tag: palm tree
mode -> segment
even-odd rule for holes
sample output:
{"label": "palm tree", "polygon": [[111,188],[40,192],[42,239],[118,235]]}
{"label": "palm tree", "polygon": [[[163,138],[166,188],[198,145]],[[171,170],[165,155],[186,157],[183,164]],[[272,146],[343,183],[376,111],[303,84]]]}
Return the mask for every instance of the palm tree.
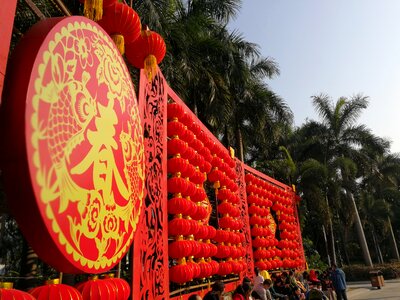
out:
{"label": "palm tree", "polygon": [[[376,199],[380,199],[388,206],[392,205],[399,201],[400,197],[399,187],[400,171],[400,158],[398,154],[384,153],[386,154],[374,156],[370,162],[365,173],[366,174],[363,178],[362,185],[362,189],[366,191]],[[387,212],[384,219],[389,233],[393,250],[392,250],[394,257],[398,260],[400,260],[398,248],[393,230],[391,218],[393,214]]]}
{"label": "palm tree", "polygon": [[[312,97],[313,104],[321,118],[321,122],[312,121],[306,124],[305,131],[312,134],[310,144],[305,147],[307,153],[314,153],[320,162],[324,164],[329,170],[329,181],[326,188],[326,201],[329,208],[335,208],[335,204],[340,196],[348,201],[351,205],[360,242],[366,264],[371,266],[372,264],[361,221],[358,215],[357,205],[353,195],[356,191],[356,167],[353,161],[359,161],[366,158],[366,153],[360,153],[359,148],[366,147],[372,148],[379,152],[383,153],[385,148],[382,144],[382,140],[373,135],[370,130],[363,125],[357,125],[356,122],[361,113],[368,105],[367,97],[360,95],[355,95],[349,99],[344,97],[339,98],[336,103],[333,103],[329,96],[322,94],[317,96]],[[334,243],[332,219],[330,217],[329,224],[333,260],[336,261]],[[335,190],[339,183],[339,190]]]}

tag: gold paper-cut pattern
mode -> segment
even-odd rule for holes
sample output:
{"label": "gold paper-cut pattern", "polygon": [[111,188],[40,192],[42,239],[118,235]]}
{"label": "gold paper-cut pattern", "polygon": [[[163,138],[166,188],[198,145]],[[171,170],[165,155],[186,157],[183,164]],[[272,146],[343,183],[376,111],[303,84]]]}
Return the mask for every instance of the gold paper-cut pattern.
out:
{"label": "gold paper-cut pattern", "polygon": [[97,27],[87,21],[69,23],[54,35],[43,55],[35,82],[30,124],[32,133],[30,143],[33,150],[33,163],[36,170],[35,179],[40,191],[40,201],[46,218],[51,224],[52,234],[56,236],[66,255],[72,256],[75,263],[94,272],[111,266],[117,262],[127,250],[132,241],[139,217],[144,191],[144,159],[143,138],[136,98],[129,73],[120,55],[109,37]]}

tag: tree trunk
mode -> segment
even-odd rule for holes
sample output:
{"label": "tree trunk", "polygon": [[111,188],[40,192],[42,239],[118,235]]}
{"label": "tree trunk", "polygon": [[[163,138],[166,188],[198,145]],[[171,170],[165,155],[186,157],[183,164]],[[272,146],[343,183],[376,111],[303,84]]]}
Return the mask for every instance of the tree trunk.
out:
{"label": "tree trunk", "polygon": [[372,234],[373,240],[375,247],[376,254],[378,263],[381,264],[383,263],[383,259],[381,254],[379,246],[375,232],[375,231],[376,230],[372,229]]}
{"label": "tree trunk", "polygon": [[363,253],[364,260],[366,265],[372,267],[373,265],[369,251],[367,242],[365,236],[361,221],[359,215],[356,203],[352,193],[348,192],[350,200],[354,210],[355,214],[355,223],[359,240],[361,249]]}
{"label": "tree trunk", "polygon": [[325,227],[322,223],[322,228],[324,240],[326,249],[328,264],[328,266],[331,266],[331,261],[329,253],[329,249],[327,239],[325,228]]}
{"label": "tree trunk", "polygon": [[343,245],[344,253],[347,266],[348,265],[350,265],[350,261],[347,247],[346,247],[348,239],[349,232],[347,226],[344,231]]}
{"label": "tree trunk", "polygon": [[237,148],[239,150],[238,157],[243,163],[244,160],[244,154],[243,139],[242,134],[240,128],[238,128],[236,132]]}
{"label": "tree trunk", "polygon": [[395,258],[399,261],[400,261],[400,258],[398,249],[395,237],[392,226],[390,217],[388,215],[388,220],[390,231],[392,243],[393,249],[393,253]]}
{"label": "tree trunk", "polygon": [[327,195],[325,195],[326,202],[328,215],[328,223],[330,234],[331,250],[333,263],[336,264],[337,264],[336,253],[335,246],[335,242],[333,230],[333,225],[330,210],[330,208]]}

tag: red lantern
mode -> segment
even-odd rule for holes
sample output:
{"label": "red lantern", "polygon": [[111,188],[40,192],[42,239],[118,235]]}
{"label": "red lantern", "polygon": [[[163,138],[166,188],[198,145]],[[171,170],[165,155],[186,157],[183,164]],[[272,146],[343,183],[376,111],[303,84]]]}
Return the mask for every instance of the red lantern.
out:
{"label": "red lantern", "polygon": [[185,159],[184,155],[188,147],[187,143],[185,141],[181,140],[177,137],[170,139],[169,141],[168,139],[167,146],[167,154],[170,155],[174,155],[181,154]]}
{"label": "red lantern", "polygon": [[0,299],[3,300],[36,300],[33,296],[28,293],[14,289],[13,288],[13,283],[9,282],[0,282]]}
{"label": "red lantern", "polygon": [[203,184],[203,183],[206,179],[206,178],[205,174],[199,171],[196,171],[190,178],[190,180],[196,184]]}
{"label": "red lantern", "polygon": [[182,106],[176,103],[168,103],[167,108],[167,113],[168,119],[172,119],[174,118],[181,119],[184,114],[184,110]]}
{"label": "red lantern", "polygon": [[169,269],[169,277],[170,281],[180,284],[182,284],[191,280],[192,280],[193,276],[193,267],[190,265],[186,264],[185,260],[183,258],[180,264],[174,266]]}
{"label": "red lantern", "polygon": [[212,226],[210,225],[206,226],[208,227],[208,231],[209,233],[207,238],[209,239],[213,239],[216,235],[217,230]]}
{"label": "red lantern", "polygon": [[168,222],[168,234],[171,236],[183,235],[187,235],[191,232],[192,228],[191,223],[189,220],[183,219],[180,217],[176,218],[175,218]]}
{"label": "red lantern", "polygon": [[228,262],[221,262],[220,261],[219,266],[218,274],[224,276],[232,273],[232,265]]}
{"label": "red lantern", "polygon": [[82,294],[82,300],[97,300],[112,299],[116,299],[116,291],[113,284],[106,280],[99,280],[97,276],[94,276],[87,281],[76,286],[77,290]]}
{"label": "red lantern", "polygon": [[181,138],[184,134],[185,131],[187,130],[184,124],[174,119],[174,120],[168,122],[167,125],[167,133],[168,137],[170,137],[177,136]]}
{"label": "red lantern", "polygon": [[214,238],[215,241],[219,243],[222,243],[227,241],[229,237],[229,233],[227,231],[223,230],[216,230],[216,234]]}
{"label": "red lantern", "polygon": [[190,224],[190,229],[189,233],[192,235],[196,235],[196,234],[199,229],[199,225],[197,221],[195,220],[192,219],[188,220]]}
{"label": "red lantern", "polygon": [[226,201],[225,201],[219,205],[218,206],[218,213],[219,213],[223,215],[227,214],[231,214],[232,208],[233,208],[232,204],[231,204]]}
{"label": "red lantern", "polygon": [[209,255],[211,257],[217,256],[216,255],[218,252],[218,247],[215,245],[210,243],[209,246],[210,250]]}
{"label": "red lantern", "polygon": [[170,173],[175,173],[179,172],[183,173],[186,171],[188,164],[186,160],[180,157],[180,155],[175,156],[177,157],[173,157],[167,160],[167,172]]}
{"label": "red lantern", "polygon": [[218,248],[217,255],[216,253],[215,257],[220,258],[225,258],[230,256],[231,251],[229,246],[223,245],[218,245],[217,248]]}
{"label": "red lantern", "polygon": [[186,152],[182,153],[182,157],[189,160],[194,159],[192,158],[196,155],[196,151],[193,148],[188,146],[186,150]]}
{"label": "red lantern", "polygon": [[239,274],[241,272],[242,266],[241,264],[236,261],[230,261],[230,263],[232,267],[232,273],[235,274]]}
{"label": "red lantern", "polygon": [[111,282],[114,286],[117,295],[116,300],[126,300],[129,298],[130,294],[130,286],[128,282],[123,279],[119,278],[114,278],[114,274],[107,274],[104,280],[107,281]]}
{"label": "red lantern", "polygon": [[168,186],[168,192],[174,194],[180,193],[184,194],[187,190],[189,186],[187,181],[183,178],[174,176],[174,177],[169,178],[167,182]]}
{"label": "red lantern", "polygon": [[208,226],[204,225],[199,225],[199,229],[194,237],[197,239],[206,239],[208,236]]}
{"label": "red lantern", "polygon": [[165,43],[163,39],[160,35],[155,32],[145,29],[147,30],[142,30],[141,35],[132,43],[126,45],[126,57],[129,62],[134,66],[141,69],[145,68],[149,80],[153,80],[152,79],[156,72],[156,67],[163,59],[166,53],[166,47]]}
{"label": "red lantern", "polygon": [[195,194],[191,196],[191,199],[195,202],[202,202],[205,198],[206,200],[207,195],[203,187],[199,185],[200,186],[196,186],[196,190]]}
{"label": "red lantern", "polygon": [[203,278],[210,277],[212,273],[213,269],[213,268],[209,263],[202,261],[199,264],[201,272],[200,270],[200,273],[199,278]]}
{"label": "red lantern", "polygon": [[195,262],[193,260],[189,260],[187,263],[187,264],[192,270],[193,278],[198,278],[200,275],[201,270],[199,265]]}
{"label": "red lantern", "polygon": [[51,280],[46,281],[46,285],[37,287],[29,291],[30,294],[36,298],[34,299],[43,300],[53,299],[56,300],[61,299],[82,300],[83,298],[79,291],[71,286],[59,283],[59,278]]}
{"label": "red lantern", "polygon": [[186,169],[181,173],[182,177],[186,177],[185,178],[189,177],[190,178],[196,171],[196,169],[186,158],[185,162],[186,160]]}
{"label": "red lantern", "polygon": [[219,269],[219,263],[217,261],[213,260],[212,260],[208,263],[210,264],[212,268],[212,272],[211,275],[214,275],[218,273]]}
{"label": "red lantern", "polygon": [[185,141],[189,144],[193,143],[192,142],[196,137],[192,131],[188,129],[186,129],[183,133],[182,135],[182,139]]}
{"label": "red lantern", "polygon": [[168,245],[168,255],[173,258],[179,258],[189,256],[189,255],[192,251],[192,244],[189,242],[182,239],[178,239],[178,240],[173,242]]}
{"label": "red lantern", "polygon": [[233,221],[232,217],[225,216],[227,217],[223,217],[219,219],[219,225],[220,227],[225,229],[230,228],[232,228]]}
{"label": "red lantern", "polygon": [[98,22],[103,28],[111,37],[122,55],[125,51],[125,43],[128,44],[134,42],[140,35],[141,26],[140,19],[137,13],[131,7],[127,5],[122,3],[116,2],[114,5],[107,7],[104,11],[102,19]]}
{"label": "red lantern", "polygon": [[179,197],[174,197],[168,201],[168,213],[171,214],[177,214],[188,215],[190,211],[192,211],[195,205],[192,201]]}

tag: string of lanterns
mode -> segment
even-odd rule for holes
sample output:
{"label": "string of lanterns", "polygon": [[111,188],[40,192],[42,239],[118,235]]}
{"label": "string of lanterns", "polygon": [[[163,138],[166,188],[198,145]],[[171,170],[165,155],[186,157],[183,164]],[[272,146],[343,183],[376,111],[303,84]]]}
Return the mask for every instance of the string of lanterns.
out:
{"label": "string of lanterns", "polygon": [[[255,265],[264,270],[274,269],[282,267],[287,268],[293,268],[303,265],[303,260],[299,258],[300,246],[297,220],[294,216],[295,209],[293,200],[294,193],[286,191],[266,181],[261,179],[250,173],[245,176],[246,183],[247,197],[249,207],[250,223],[252,226],[251,232],[253,237],[252,245],[255,250],[253,255],[256,260]],[[278,223],[280,241],[277,240],[275,236],[276,225],[270,210],[275,211]]]}
{"label": "string of lanterns", "polygon": [[262,270],[269,270],[278,268],[283,265],[281,258],[281,251],[276,246],[278,245],[278,241],[275,237],[275,226],[273,218],[270,211],[278,191],[278,188],[257,177],[252,174],[246,174],[245,178],[246,182],[246,187],[249,217],[249,221],[251,226],[252,244],[254,250],[253,255],[254,259],[256,260],[255,265]]}
{"label": "string of lanterns", "polygon": [[168,182],[168,192],[171,196],[168,202],[168,213],[174,217],[168,223],[168,235],[175,240],[169,243],[169,255],[177,263],[170,268],[170,281],[181,284],[196,278],[206,278],[218,273],[219,264],[211,258],[217,254],[217,247],[210,241],[216,236],[216,229],[208,224],[208,220],[211,213],[211,208],[204,187],[204,183],[211,168],[209,151],[205,144],[209,143],[207,135],[201,135],[201,130],[188,114],[184,112],[183,107],[175,103],[169,103],[167,107],[167,134],[168,138],[167,151],[168,155],[167,170],[169,175]]}
{"label": "string of lanterns", "polygon": [[161,63],[166,53],[166,45],[164,39],[157,33],[151,30],[147,27],[143,29],[139,17],[135,10],[128,5],[114,0],[78,0],[84,4],[84,15],[89,18],[97,22],[111,37],[121,54],[125,54],[127,61],[136,68],[145,69],[147,78],[150,82],[154,78],[157,69],[157,65]]}

